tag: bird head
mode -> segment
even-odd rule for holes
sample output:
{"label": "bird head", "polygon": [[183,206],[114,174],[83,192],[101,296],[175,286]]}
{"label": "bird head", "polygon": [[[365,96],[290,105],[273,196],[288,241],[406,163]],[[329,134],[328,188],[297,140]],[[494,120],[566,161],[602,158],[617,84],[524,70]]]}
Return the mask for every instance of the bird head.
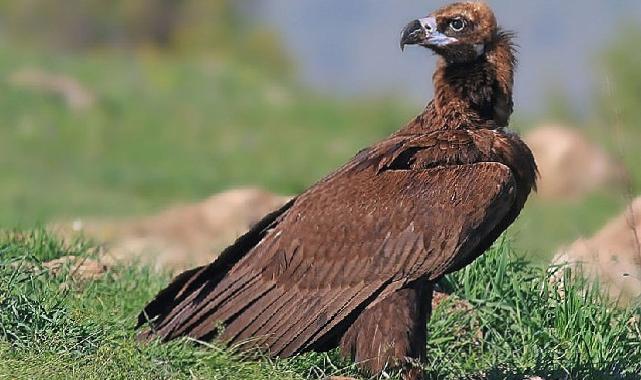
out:
{"label": "bird head", "polygon": [[406,45],[419,45],[429,48],[441,56],[449,63],[461,63],[473,61],[485,53],[487,47],[496,37],[498,28],[494,14],[490,7],[482,2],[458,2],[443,7],[435,11],[426,17],[411,21],[401,32],[401,50]]}

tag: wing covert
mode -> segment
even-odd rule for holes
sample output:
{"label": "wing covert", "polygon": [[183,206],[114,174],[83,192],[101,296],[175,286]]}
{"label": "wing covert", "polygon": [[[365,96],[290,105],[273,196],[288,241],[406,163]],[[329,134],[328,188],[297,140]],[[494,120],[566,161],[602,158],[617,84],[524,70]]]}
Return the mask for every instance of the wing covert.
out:
{"label": "wing covert", "polygon": [[[461,262],[469,260],[476,247],[502,220],[514,203],[515,183],[510,168],[495,161],[435,167],[426,169],[352,170],[349,166],[320,182],[295,199],[270,227],[261,231],[261,240],[243,254],[235,254],[236,260],[224,275],[210,281],[202,274],[209,272],[206,268],[196,272],[201,280],[178,278],[192,290],[156,316],[153,333],[167,339],[187,334],[200,340],[212,336],[218,321],[227,326],[220,338],[232,343],[246,342],[266,348],[274,355],[286,356],[318,346],[353,319],[364,309],[418,278],[436,279]],[[221,267],[217,260],[210,265]]]}

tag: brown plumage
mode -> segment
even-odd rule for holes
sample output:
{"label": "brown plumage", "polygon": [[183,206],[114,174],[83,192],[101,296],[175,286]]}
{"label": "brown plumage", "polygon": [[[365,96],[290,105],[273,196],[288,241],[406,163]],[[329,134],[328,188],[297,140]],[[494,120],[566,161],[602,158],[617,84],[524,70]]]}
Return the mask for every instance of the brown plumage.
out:
{"label": "brown plumage", "polygon": [[261,347],[274,356],[286,357],[310,350],[326,350],[337,346],[371,373],[379,373],[386,367],[403,366],[406,378],[421,378],[421,371],[410,364],[425,360],[426,325],[433,283],[443,275],[461,268],[480,256],[517,217],[535,183],[536,167],[530,151],[517,135],[504,129],[511,113],[514,57],[510,34],[500,30],[489,7],[481,3],[457,3],[438,10],[429,17],[412,22],[404,29],[401,43],[427,46],[442,57],[434,75],[435,95],[424,111],[406,126],[384,140],[358,153],[353,159],[278,210],[270,214],[228,248],[211,264],[182,273],[146,307],[139,317],[139,326],[150,321],[150,327],[138,336],[144,340],[157,336],[166,341],[183,335],[203,340],[214,338],[245,348]]}

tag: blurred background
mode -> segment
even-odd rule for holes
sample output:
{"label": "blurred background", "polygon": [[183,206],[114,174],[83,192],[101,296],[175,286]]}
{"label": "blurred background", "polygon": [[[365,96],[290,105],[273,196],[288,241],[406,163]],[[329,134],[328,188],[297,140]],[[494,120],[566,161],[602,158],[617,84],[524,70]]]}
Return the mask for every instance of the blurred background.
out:
{"label": "blurred background", "polygon": [[[202,250],[206,262],[216,250],[266,211],[320,179],[365,146],[392,133],[420,111],[431,95],[431,76],[436,59],[426,50],[413,48],[401,54],[398,44],[399,32],[406,23],[442,5],[444,1],[302,0],[68,0],[60,3],[41,0],[5,0],[0,3],[0,227],[12,229],[45,225],[83,232],[130,252],[151,247],[156,251],[171,249],[167,255]],[[545,1],[519,2],[490,0],[503,27],[518,32],[519,58],[515,92],[516,110],[511,124],[532,146],[541,170],[540,193],[534,197],[510,232],[516,248],[535,262],[547,262],[564,246],[597,233],[608,220],[625,212],[641,188],[641,50],[641,2],[630,0]]]}

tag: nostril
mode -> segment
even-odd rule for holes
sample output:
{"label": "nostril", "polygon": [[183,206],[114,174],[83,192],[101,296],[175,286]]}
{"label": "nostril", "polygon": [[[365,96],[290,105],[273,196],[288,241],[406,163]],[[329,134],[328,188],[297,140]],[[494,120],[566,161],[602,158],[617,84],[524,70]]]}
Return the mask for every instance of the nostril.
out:
{"label": "nostril", "polygon": [[434,22],[428,17],[429,18],[423,18],[418,20],[423,30],[429,33],[432,33],[435,28]]}

